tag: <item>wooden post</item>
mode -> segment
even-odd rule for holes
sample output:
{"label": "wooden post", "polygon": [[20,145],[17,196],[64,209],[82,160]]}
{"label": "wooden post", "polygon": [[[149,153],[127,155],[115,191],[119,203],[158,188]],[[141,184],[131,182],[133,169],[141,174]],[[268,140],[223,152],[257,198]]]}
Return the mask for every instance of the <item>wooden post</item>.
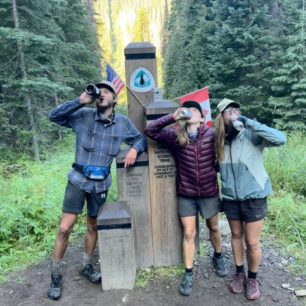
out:
{"label": "wooden post", "polygon": [[133,289],[135,284],[136,270],[135,255],[134,242],[134,238],[132,226],[132,222],[128,207],[126,202],[116,202],[112,203],[107,203],[102,206],[99,212],[97,219],[100,260],[102,279],[102,290],[117,289]]}
{"label": "wooden post", "polygon": [[137,268],[149,267],[153,265],[152,226],[151,221],[149,180],[148,157],[146,153],[141,154],[137,159],[136,163],[132,167],[124,168],[124,159],[127,152],[123,150],[116,159],[117,171],[117,182],[119,199],[126,201],[130,209],[132,215],[136,257],[136,264]]}
{"label": "wooden post", "polygon": [[[148,140],[149,169],[151,204],[152,228],[153,242],[154,266],[169,266],[182,263],[182,234],[180,221],[178,216],[175,181],[176,172],[175,161],[171,154],[167,148],[149,139]],[[164,115],[174,111],[177,107],[174,103],[166,100],[155,101],[147,106],[146,111],[146,118],[148,123]]]}
{"label": "wooden post", "polygon": [[[150,202],[148,158],[147,154],[143,154],[137,159],[136,164],[132,167],[127,169],[123,168],[123,160],[126,152],[122,152],[117,158],[117,179],[119,198],[128,202],[133,219],[134,234],[136,254],[136,263],[137,267],[148,267],[153,265],[153,253],[152,234],[151,213]],[[157,77],[156,48],[150,43],[140,42],[142,43],[131,43],[127,45],[124,51],[125,55],[125,61],[126,79],[128,102],[128,116],[139,131],[143,131],[145,124],[145,113],[144,115],[145,106],[152,102],[154,89],[157,85]]]}
{"label": "wooden post", "polygon": [[156,48],[150,43],[142,42],[140,43],[132,43],[128,44],[124,51],[125,55],[125,61],[126,81],[128,89],[127,91],[128,99],[128,115],[136,127],[142,132],[145,126],[144,107],[153,101],[153,88],[157,87],[157,75],[156,52]]}

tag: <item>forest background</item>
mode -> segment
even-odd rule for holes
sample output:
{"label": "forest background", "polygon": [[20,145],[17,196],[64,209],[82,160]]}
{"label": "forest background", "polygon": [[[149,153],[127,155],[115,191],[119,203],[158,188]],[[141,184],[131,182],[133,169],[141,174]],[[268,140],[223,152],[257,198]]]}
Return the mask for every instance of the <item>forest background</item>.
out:
{"label": "forest background", "polygon": [[[52,249],[68,170],[73,160],[73,137],[70,131],[58,127],[48,121],[48,112],[56,105],[79,96],[88,83],[96,82],[104,78],[106,64],[110,64],[124,80],[124,47],[130,42],[151,41],[157,48],[159,82],[165,97],[170,99],[209,85],[211,104],[214,118],[216,105],[221,98],[227,97],[240,102],[244,114],[259,121],[281,129],[288,134],[288,144],[280,149],[268,149],[264,158],[273,183],[275,194],[270,200],[270,210],[265,232],[277,238],[283,249],[297,259],[293,268],[306,267],[305,253],[306,235],[306,140],[304,135],[306,128],[306,67],[305,0],[275,0],[192,0],[54,0],[50,1],[30,0],[0,0],[0,163],[0,277],[23,264],[28,264],[49,253]],[[120,96],[119,111],[126,112],[126,96],[124,91]],[[116,199],[116,187],[114,183],[108,200]],[[82,217],[75,233],[85,230]]]}

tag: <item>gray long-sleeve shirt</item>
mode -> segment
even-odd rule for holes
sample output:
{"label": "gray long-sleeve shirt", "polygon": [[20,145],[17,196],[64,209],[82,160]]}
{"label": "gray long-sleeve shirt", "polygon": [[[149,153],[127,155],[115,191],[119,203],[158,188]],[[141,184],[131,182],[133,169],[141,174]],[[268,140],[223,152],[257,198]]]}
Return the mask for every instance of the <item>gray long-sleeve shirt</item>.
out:
{"label": "gray long-sleeve shirt", "polygon": [[[103,116],[93,108],[84,107],[84,105],[80,104],[80,99],[76,100],[59,105],[50,112],[49,119],[53,122],[65,127],[72,128],[76,134],[76,140],[75,163],[83,165],[111,166],[112,161],[119,153],[121,144],[125,143],[136,149],[138,154],[142,152],[146,149],[146,142],[143,136],[126,116],[116,113],[111,123],[105,123]],[[81,173],[73,169],[68,174],[68,180],[74,185],[82,190],[89,192],[95,191],[100,192],[107,190],[111,184],[111,174],[104,181],[97,181],[88,179]]]}
{"label": "gray long-sleeve shirt", "polygon": [[221,182],[222,190],[222,195],[224,199],[235,201],[242,201],[252,199],[264,198],[272,194],[272,186],[268,175],[264,167],[263,152],[266,147],[280,146],[286,143],[286,137],[281,131],[269,127],[256,121],[240,116],[241,121],[243,121],[245,127],[230,143],[226,141],[224,148],[224,159],[220,165]]}

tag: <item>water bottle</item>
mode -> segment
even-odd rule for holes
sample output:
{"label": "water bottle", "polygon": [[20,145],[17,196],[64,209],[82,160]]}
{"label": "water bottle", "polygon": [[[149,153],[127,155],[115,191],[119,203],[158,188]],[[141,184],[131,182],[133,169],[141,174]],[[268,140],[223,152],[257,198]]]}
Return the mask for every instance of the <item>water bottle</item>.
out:
{"label": "water bottle", "polygon": [[190,110],[186,109],[181,109],[183,110],[180,110],[179,114],[179,118],[183,120],[187,120],[191,118],[192,116],[192,112]]}
{"label": "water bottle", "polygon": [[100,92],[99,88],[97,88],[94,84],[91,84],[87,85],[87,86],[85,90],[86,94],[90,95],[95,99],[99,98],[100,94]]}

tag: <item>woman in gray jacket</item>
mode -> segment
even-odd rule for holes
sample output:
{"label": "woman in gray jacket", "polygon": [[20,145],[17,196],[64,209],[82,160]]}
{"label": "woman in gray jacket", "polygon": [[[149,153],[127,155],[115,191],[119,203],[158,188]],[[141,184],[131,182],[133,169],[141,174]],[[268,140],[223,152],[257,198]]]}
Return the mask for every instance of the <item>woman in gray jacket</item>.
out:
{"label": "woman in gray jacket", "polygon": [[[232,247],[234,260],[236,267],[236,272],[233,279],[229,285],[230,291],[234,293],[241,293],[245,285],[247,299],[254,300],[260,297],[259,285],[256,278],[261,258],[260,237],[263,226],[263,220],[267,213],[267,206],[266,197],[272,194],[271,182],[264,167],[263,154],[264,147],[280,146],[286,143],[286,136],[281,132],[241,115],[239,104],[229,99],[223,99],[218,105],[219,114],[216,119],[216,152],[220,167],[222,200],[223,208],[230,225],[232,238]],[[246,279],[243,265],[244,261],[244,242],[247,250],[248,275]]]}

